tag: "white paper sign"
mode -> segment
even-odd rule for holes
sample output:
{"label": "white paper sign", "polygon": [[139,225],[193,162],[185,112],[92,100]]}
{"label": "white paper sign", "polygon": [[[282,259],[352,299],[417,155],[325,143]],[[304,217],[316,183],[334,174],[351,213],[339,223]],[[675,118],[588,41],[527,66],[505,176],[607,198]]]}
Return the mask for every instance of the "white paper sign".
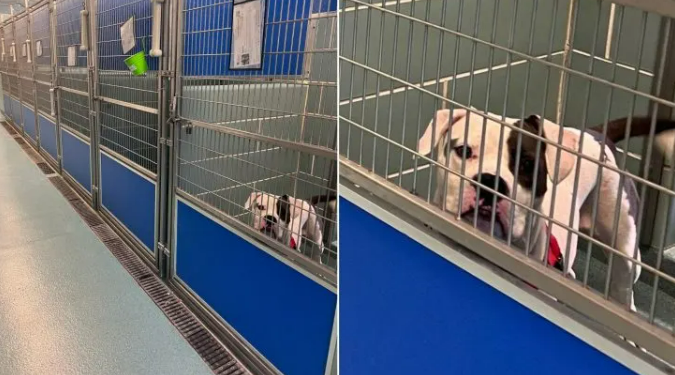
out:
{"label": "white paper sign", "polygon": [[67,62],[67,66],[76,66],[77,58],[77,50],[76,46],[69,46],[68,49]]}
{"label": "white paper sign", "polygon": [[263,32],[264,22],[264,0],[254,0],[234,5],[233,18],[233,25],[230,69],[256,69],[261,67],[262,63]]}
{"label": "white paper sign", "polygon": [[125,54],[132,50],[136,44],[136,40],[134,32],[134,28],[135,20],[133,16],[120,27],[121,40],[123,52]]}
{"label": "white paper sign", "polygon": [[36,41],[36,55],[39,57],[43,56],[43,48],[41,40],[37,40],[39,41]]}

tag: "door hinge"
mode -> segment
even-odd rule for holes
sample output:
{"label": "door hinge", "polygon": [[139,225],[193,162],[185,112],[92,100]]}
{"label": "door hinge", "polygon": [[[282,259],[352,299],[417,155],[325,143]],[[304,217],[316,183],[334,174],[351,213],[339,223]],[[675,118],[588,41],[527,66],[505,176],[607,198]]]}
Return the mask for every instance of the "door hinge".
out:
{"label": "door hinge", "polygon": [[169,257],[169,250],[163,243],[159,242],[157,244],[157,248],[159,252],[161,252],[164,256]]}

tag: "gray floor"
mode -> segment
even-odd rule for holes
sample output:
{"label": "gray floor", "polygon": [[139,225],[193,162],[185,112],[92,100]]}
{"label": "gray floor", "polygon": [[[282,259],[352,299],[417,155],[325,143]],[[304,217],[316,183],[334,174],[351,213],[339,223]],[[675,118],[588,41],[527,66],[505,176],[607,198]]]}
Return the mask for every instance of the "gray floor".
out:
{"label": "gray floor", "polygon": [[208,367],[110,253],[4,129],[0,129],[0,374],[112,374],[211,374]]}

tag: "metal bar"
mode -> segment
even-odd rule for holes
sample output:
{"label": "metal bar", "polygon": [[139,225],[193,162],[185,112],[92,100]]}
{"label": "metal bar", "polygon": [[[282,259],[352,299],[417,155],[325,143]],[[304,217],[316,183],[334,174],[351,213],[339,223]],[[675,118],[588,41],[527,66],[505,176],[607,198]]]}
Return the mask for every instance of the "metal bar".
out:
{"label": "metal bar", "polygon": [[[495,44],[487,42],[481,39],[470,36],[456,31],[441,27],[432,23],[423,21],[408,15],[402,14],[397,14],[393,11],[386,9],[358,0],[349,0],[369,7],[377,9],[384,13],[393,14],[398,16],[443,32],[458,36],[473,42],[487,46],[522,58],[529,61],[538,61],[542,64],[568,73],[571,75],[577,76],[612,87],[616,89],[644,97],[653,101],[656,103],[671,107],[675,107],[675,103],[652,95],[643,93],[604,79],[588,75],[566,67],[563,67],[557,64],[546,61],[542,61],[535,58],[524,53],[520,52]],[[341,60],[349,62],[360,67],[370,68],[359,63],[340,56]]]}
{"label": "metal bar", "polygon": [[189,120],[195,126],[216,131],[225,134],[229,134],[254,140],[261,141],[280,146],[284,148],[303,152],[307,152],[315,155],[335,160],[337,157],[335,150],[324,147],[284,140],[255,133],[241,130],[233,128],[220,126],[195,120]]}
{"label": "metal bar", "polygon": [[153,108],[124,101],[111,98],[103,96],[99,96],[96,98],[102,102],[114,104],[123,107],[128,108],[147,113],[156,115],[159,113],[157,108]]}

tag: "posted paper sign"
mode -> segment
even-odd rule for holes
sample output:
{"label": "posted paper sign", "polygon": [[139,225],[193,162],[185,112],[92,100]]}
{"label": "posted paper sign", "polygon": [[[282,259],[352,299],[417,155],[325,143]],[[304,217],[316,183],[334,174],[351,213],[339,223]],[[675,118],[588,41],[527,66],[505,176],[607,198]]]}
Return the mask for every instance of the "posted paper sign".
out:
{"label": "posted paper sign", "polygon": [[67,66],[76,66],[77,58],[77,51],[76,46],[70,46],[68,47],[67,58]]}
{"label": "posted paper sign", "polygon": [[257,69],[261,67],[262,63],[263,36],[264,20],[264,0],[239,1],[235,1],[233,13],[232,39],[230,69]]}
{"label": "posted paper sign", "polygon": [[126,54],[134,48],[136,44],[136,40],[135,36],[134,29],[135,20],[133,16],[121,26],[120,30],[123,53]]}

